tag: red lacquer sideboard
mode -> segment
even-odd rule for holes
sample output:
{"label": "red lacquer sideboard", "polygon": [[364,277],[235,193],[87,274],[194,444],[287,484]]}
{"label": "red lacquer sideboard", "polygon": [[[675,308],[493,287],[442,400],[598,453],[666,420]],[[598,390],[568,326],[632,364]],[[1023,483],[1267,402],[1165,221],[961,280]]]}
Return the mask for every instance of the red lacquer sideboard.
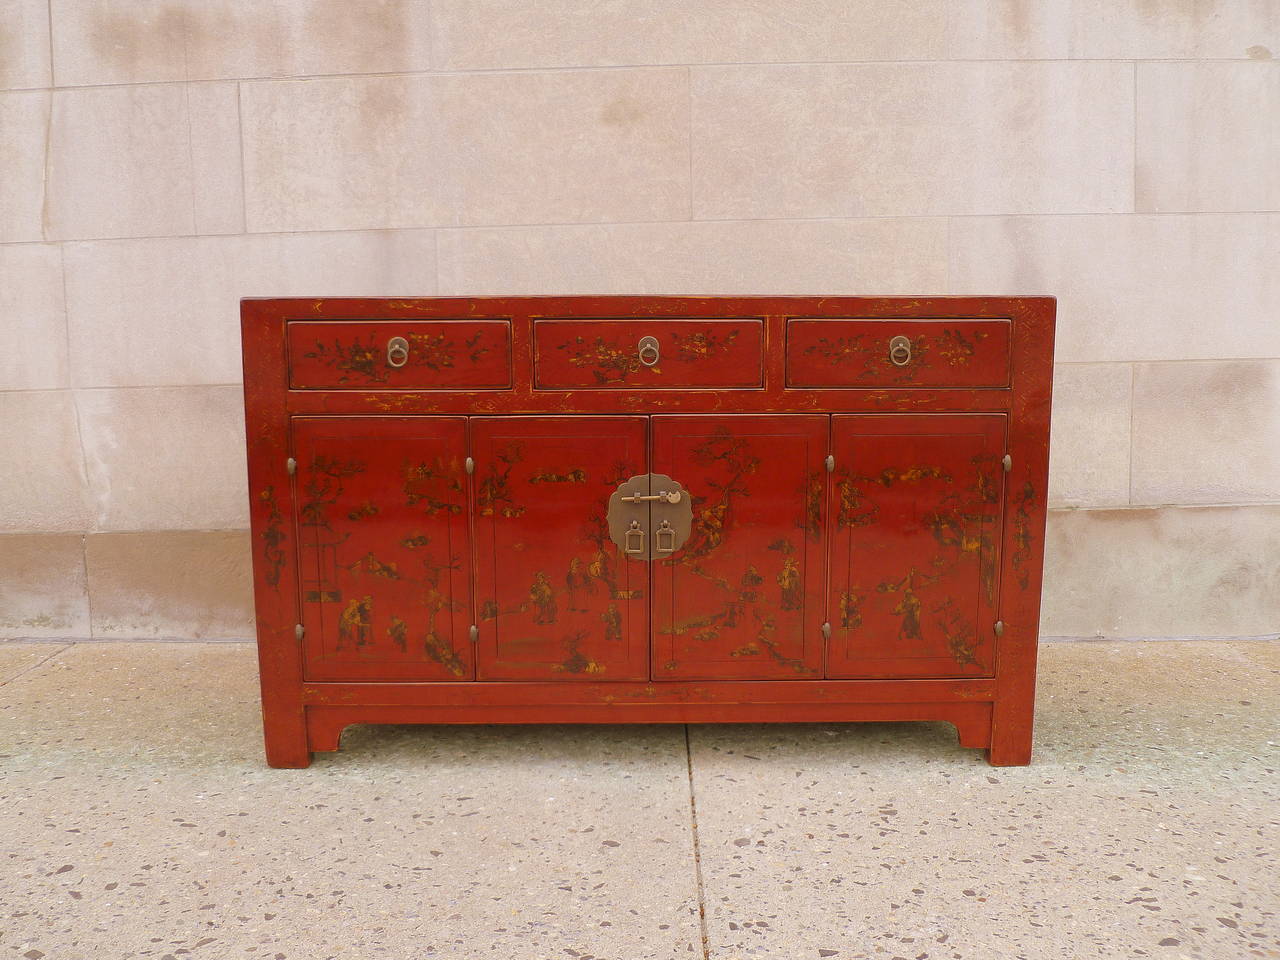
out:
{"label": "red lacquer sideboard", "polygon": [[1052,298],[656,297],[506,297],[398,299],[249,299],[241,302],[257,628],[267,759],[275,767],[306,767],[313,751],[335,751],[343,728],[358,723],[676,722],[942,720],[955,725],[962,746],[986,749],[991,764],[1026,764],[1030,760],[1044,532],[1055,302]]}

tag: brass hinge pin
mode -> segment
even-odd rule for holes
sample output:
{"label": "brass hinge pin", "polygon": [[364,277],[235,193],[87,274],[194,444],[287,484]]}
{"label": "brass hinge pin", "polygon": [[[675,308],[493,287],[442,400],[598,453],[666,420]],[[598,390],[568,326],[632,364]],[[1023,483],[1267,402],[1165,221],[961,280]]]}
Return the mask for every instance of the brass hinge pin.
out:
{"label": "brass hinge pin", "polygon": [[296,474],[297,463],[295,459],[289,456],[286,461],[286,468],[288,475],[292,476]]}

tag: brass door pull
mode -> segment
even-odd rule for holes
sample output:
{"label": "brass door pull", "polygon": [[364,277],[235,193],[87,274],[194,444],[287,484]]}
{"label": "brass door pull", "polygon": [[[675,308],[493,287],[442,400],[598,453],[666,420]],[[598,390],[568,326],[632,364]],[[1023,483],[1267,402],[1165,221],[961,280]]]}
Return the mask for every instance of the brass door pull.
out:
{"label": "brass door pull", "polygon": [[645,534],[638,520],[632,520],[624,535],[624,552],[628,554],[645,554],[644,542]]}
{"label": "brass door pull", "polygon": [[668,520],[664,519],[654,534],[654,548],[656,553],[670,554],[675,551],[677,542],[677,533]]}

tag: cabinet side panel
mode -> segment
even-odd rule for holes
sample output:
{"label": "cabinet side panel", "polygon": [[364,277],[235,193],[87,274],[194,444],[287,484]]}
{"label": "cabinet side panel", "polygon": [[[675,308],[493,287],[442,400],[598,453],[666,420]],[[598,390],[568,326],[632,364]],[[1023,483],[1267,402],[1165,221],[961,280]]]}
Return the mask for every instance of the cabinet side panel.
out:
{"label": "cabinet side panel", "polygon": [[1005,625],[997,656],[997,700],[993,707],[990,762],[996,765],[1018,765],[1030,762],[1031,757],[1048,486],[1048,465],[1056,303],[1045,298],[1028,298],[1019,302],[1014,330],[1013,397],[1009,430],[1011,469],[1007,476],[1007,519],[1004,529],[1004,558],[1001,569],[1001,617]]}
{"label": "cabinet side panel", "polygon": [[248,476],[257,644],[267,762],[276,767],[305,767],[311,762],[301,699],[302,667],[301,652],[295,633],[298,617],[297,546],[292,518],[295,507],[293,481],[287,467],[290,454],[286,405],[287,373],[283,315],[272,301],[243,301],[241,310]]}

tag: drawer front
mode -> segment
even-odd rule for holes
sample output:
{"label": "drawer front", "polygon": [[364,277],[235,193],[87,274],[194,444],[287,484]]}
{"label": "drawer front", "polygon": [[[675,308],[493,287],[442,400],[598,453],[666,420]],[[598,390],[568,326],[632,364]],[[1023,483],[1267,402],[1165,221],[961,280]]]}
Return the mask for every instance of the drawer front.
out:
{"label": "drawer front", "polygon": [[503,389],[511,386],[510,322],[506,320],[443,320],[435,321],[324,322],[298,321],[287,325],[291,389],[373,389]]}
{"label": "drawer front", "polygon": [[938,320],[791,319],[787,329],[787,386],[806,388],[873,387],[1007,387],[1010,383],[1010,322],[1006,320],[955,319]]}
{"label": "drawer front", "polygon": [[595,319],[591,320],[542,320],[535,323],[535,385],[541,389],[760,388],[762,384],[763,321],[759,319],[703,320],[635,320]]}

